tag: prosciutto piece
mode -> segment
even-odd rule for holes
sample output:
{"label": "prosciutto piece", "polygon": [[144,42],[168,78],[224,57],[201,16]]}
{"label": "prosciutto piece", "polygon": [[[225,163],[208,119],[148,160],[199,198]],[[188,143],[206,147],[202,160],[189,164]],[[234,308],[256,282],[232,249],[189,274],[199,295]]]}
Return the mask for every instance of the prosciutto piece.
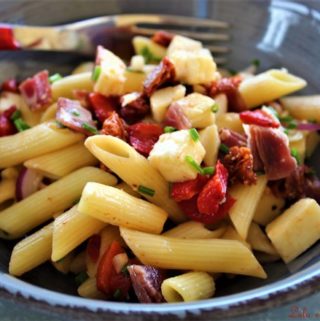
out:
{"label": "prosciutto piece", "polygon": [[50,103],[52,99],[51,86],[49,81],[48,72],[47,70],[43,70],[32,77],[27,79],[20,84],[19,88],[22,96],[29,107],[32,111],[41,110],[45,108]]}
{"label": "prosciutto piece", "polygon": [[185,114],[182,107],[177,103],[173,102],[169,107],[166,113],[164,123],[167,126],[171,126],[179,130],[184,129],[189,129],[193,126],[192,125],[190,121]]}
{"label": "prosciutto piece", "polygon": [[161,293],[161,285],[164,279],[164,275],[162,271],[158,269],[151,266],[147,266],[135,264],[128,266],[128,270],[132,283],[134,290],[139,302],[144,303],[158,303],[165,302]]}
{"label": "prosciutto piece", "polygon": [[297,165],[296,159],[292,157],[290,152],[288,139],[286,135],[279,129],[250,125],[246,130],[249,137],[249,146],[253,155],[254,163],[254,170],[264,170],[269,180],[278,180],[287,177],[296,169]]}
{"label": "prosciutto piece", "polygon": [[96,118],[102,123],[115,111],[117,110],[119,103],[119,98],[117,97],[106,97],[98,93],[92,93],[89,94],[88,98],[90,103],[90,105],[94,113]]}
{"label": "prosciutto piece", "polygon": [[92,115],[89,111],[82,107],[79,101],[72,100],[65,98],[59,98],[57,102],[57,111],[56,118],[60,123],[69,128],[77,132],[79,132],[89,136],[97,133],[97,129],[93,120]]}
{"label": "prosciutto piece", "polygon": [[234,131],[226,128],[222,128],[219,132],[219,136],[222,144],[227,145],[225,146],[231,147],[236,146],[243,147],[247,146],[247,140],[245,136]]}

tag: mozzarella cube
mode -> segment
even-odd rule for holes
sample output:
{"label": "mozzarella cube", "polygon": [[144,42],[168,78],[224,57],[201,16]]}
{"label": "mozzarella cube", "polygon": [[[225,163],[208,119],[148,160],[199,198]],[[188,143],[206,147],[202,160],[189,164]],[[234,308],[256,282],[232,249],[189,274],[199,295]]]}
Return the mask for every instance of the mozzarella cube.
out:
{"label": "mozzarella cube", "polygon": [[167,54],[170,55],[175,51],[181,51],[179,50],[188,51],[197,51],[201,49],[202,49],[202,43],[193,39],[178,35],[176,35],[172,40],[167,50]]}
{"label": "mozzarella cube", "polygon": [[215,101],[211,98],[207,96],[197,93],[192,93],[183,98],[178,100],[175,102],[181,106],[184,113],[189,120],[193,127],[198,128],[204,128],[211,125],[215,122],[215,115],[212,111],[212,107],[215,105]]}
{"label": "mozzarella cube", "polygon": [[145,64],[143,56],[139,55],[133,55],[130,62],[130,69],[133,71],[138,71],[143,72],[144,66]]}
{"label": "mozzarella cube", "polygon": [[208,49],[201,49],[197,51],[192,51],[178,50],[173,52],[168,56],[174,65],[176,73],[176,79],[183,83],[191,85],[202,84],[206,84],[210,83],[215,80],[217,76],[216,71],[216,65],[210,52]]}
{"label": "mozzarella cube", "polygon": [[150,164],[159,171],[166,180],[170,182],[180,182],[192,179],[195,179],[198,173],[186,160],[186,156],[191,156],[198,165],[200,165],[205,155],[205,150],[200,141],[194,141],[191,136],[189,130],[181,130],[172,133],[162,134],[150,153],[149,158]]}
{"label": "mozzarella cube", "polygon": [[124,84],[126,80],[125,74],[126,68],[125,64],[119,57],[115,55],[110,51],[106,49],[100,47],[99,51],[99,55],[97,58],[100,64],[101,70],[100,74],[97,80],[94,85],[94,91],[106,96],[115,95],[122,95],[124,90]]}
{"label": "mozzarella cube", "polygon": [[168,87],[156,91],[151,95],[150,99],[151,109],[153,117],[157,122],[161,122],[164,120],[166,111],[170,104],[175,101],[184,97],[186,92],[186,88],[182,85],[176,85],[178,86]]}

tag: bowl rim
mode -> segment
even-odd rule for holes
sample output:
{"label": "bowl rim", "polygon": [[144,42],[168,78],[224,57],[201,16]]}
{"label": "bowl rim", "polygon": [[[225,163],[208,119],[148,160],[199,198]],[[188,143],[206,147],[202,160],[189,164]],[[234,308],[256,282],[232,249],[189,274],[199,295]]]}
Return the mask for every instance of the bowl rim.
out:
{"label": "bowl rim", "polygon": [[8,299],[15,298],[15,302],[26,303],[35,302],[41,308],[48,309],[53,311],[57,308],[70,312],[80,310],[85,313],[90,314],[102,314],[106,313],[118,315],[145,315],[152,314],[152,315],[176,317],[180,319],[189,316],[207,314],[211,315],[214,311],[215,316],[238,316],[245,313],[252,313],[261,311],[267,308],[273,308],[295,300],[300,299],[313,293],[320,288],[320,262],[316,262],[315,264],[299,272],[267,285],[230,295],[223,296],[205,300],[186,303],[145,304],[137,303],[127,303],[89,299],[61,293],[46,289],[40,287],[26,282],[3,272],[0,275],[0,298]]}

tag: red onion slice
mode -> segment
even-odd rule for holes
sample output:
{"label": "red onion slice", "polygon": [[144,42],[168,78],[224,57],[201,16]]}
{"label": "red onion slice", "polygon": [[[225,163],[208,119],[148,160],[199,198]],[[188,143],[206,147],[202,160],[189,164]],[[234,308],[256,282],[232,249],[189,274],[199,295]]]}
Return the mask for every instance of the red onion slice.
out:
{"label": "red onion slice", "polygon": [[313,131],[319,131],[320,129],[320,124],[314,123],[298,123],[297,128],[298,130]]}
{"label": "red onion slice", "polygon": [[40,173],[33,169],[25,168],[24,168],[20,171],[16,184],[16,197],[17,201],[19,201],[27,197],[35,192],[40,189],[40,185],[43,178],[43,177]]}

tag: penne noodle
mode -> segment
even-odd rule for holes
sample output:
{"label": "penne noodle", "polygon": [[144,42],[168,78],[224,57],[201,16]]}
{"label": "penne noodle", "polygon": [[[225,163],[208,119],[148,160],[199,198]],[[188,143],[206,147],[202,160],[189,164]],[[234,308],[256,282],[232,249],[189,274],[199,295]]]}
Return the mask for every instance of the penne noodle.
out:
{"label": "penne noodle", "polygon": [[229,213],[230,218],[235,228],[241,237],[245,240],[247,237],[248,231],[256,209],[267,183],[267,179],[265,175],[261,176],[258,176],[256,185],[245,186],[241,184],[235,185],[230,188],[230,194],[237,200],[230,210]]}
{"label": "penne noodle", "polygon": [[190,272],[173,277],[164,280],[161,286],[161,291],[163,296],[167,302],[187,302],[205,299],[212,297],[215,291],[215,284],[213,278],[208,273],[202,272]]}
{"label": "penne noodle", "polygon": [[59,261],[53,262],[53,261],[51,262],[55,269],[64,274],[68,274],[70,271],[70,267],[75,255],[74,252],[71,252],[66,255],[67,256],[62,257]]}
{"label": "penne noodle", "polygon": [[156,193],[152,196],[142,193],[141,193],[147,200],[161,207],[169,214],[170,218],[176,222],[183,222],[186,218],[174,200],[169,197],[169,185],[156,169],[151,166],[147,159],[134,150],[134,148],[120,139],[111,136],[101,135],[96,135],[91,137],[90,137],[85,141],[85,145],[89,150],[89,151],[109,168],[124,181],[135,190],[139,191],[139,186],[143,186],[153,190]]}
{"label": "penne noodle", "polygon": [[200,131],[199,130],[200,141],[204,148],[206,153],[205,154],[204,161],[207,166],[214,166],[216,163],[218,155],[220,143],[220,139],[218,130],[217,126],[213,124]]}
{"label": "penne noodle", "polygon": [[35,227],[51,218],[56,212],[69,208],[80,196],[83,188],[88,181],[93,181],[111,185],[116,185],[116,178],[110,174],[96,168],[90,167],[85,167],[74,172],[49,185],[45,188],[33,194],[19,202],[0,212],[0,231],[1,237],[8,239],[12,239],[20,237]]}
{"label": "penne noodle", "polygon": [[232,240],[212,239],[186,239],[167,237],[140,232],[121,227],[120,232],[126,243],[143,264],[166,269],[193,270],[209,272],[220,272],[231,273],[254,276],[261,278],[266,278],[266,273],[255,258],[251,251],[240,242]]}
{"label": "penne noodle", "polygon": [[80,213],[76,205],[66,212],[55,219],[54,224],[53,232],[52,253],[51,258],[54,262],[59,260],[64,257],[84,241],[94,234],[99,232],[106,224],[96,219],[84,214]]}
{"label": "penne noodle", "polygon": [[74,90],[85,90],[89,92],[93,92],[93,88],[92,73],[90,72],[84,72],[86,73],[82,73],[68,76],[63,78],[58,81],[54,82],[51,87],[52,89],[52,96],[54,100],[56,100],[60,97],[64,97],[66,98],[73,99],[74,95],[73,94]]}
{"label": "penne noodle", "polygon": [[78,207],[79,212],[85,215],[89,215],[108,224],[122,226],[147,232],[158,234],[162,231],[163,227],[168,215],[163,209],[153,204],[141,199],[136,198],[121,190],[116,188],[96,183],[88,183],[85,187],[82,194]]}
{"label": "penne noodle", "polygon": [[47,261],[50,259],[51,252],[52,246],[52,237],[53,223],[50,224],[42,228],[38,231],[25,238],[16,244],[12,252],[9,265],[9,272],[11,275],[20,276]]}
{"label": "penne noodle", "polygon": [[55,151],[41,156],[27,160],[24,164],[25,167],[34,169],[40,172],[45,176],[56,179],[64,176],[79,168],[87,166],[92,166],[97,165],[98,161],[84,146],[83,141],[60,150]]}
{"label": "penne noodle", "polygon": [[24,131],[13,135],[0,138],[0,168],[3,168],[13,166],[22,163],[27,160],[68,146],[76,143],[83,139],[83,135],[73,132],[67,128],[62,129],[57,127],[54,123],[44,123]]}
{"label": "penne noodle", "polygon": [[80,296],[83,297],[93,299],[107,299],[106,295],[97,289],[96,282],[96,278],[89,278],[85,281],[79,286],[77,291]]}
{"label": "penne noodle", "polygon": [[288,263],[298,256],[320,239],[320,207],[314,199],[307,198],[299,200],[277,218],[267,225],[266,230],[268,237],[285,263]]}
{"label": "penne noodle", "polygon": [[0,182],[0,204],[8,200],[14,199],[15,198],[16,190],[16,179],[14,178],[10,179],[2,179]]}
{"label": "penne noodle", "polygon": [[164,236],[180,238],[191,239],[201,239],[218,238],[225,232],[226,228],[226,226],[222,225],[216,229],[214,230],[210,230],[205,227],[203,223],[192,221],[187,221],[187,222],[180,224],[177,226],[173,228],[162,234]]}
{"label": "penne noodle", "polygon": [[57,105],[57,103],[54,103],[48,107],[43,113],[40,120],[41,123],[51,121],[56,119]]}
{"label": "penne noodle", "polygon": [[72,75],[74,75],[88,72],[92,72],[92,71],[94,68],[94,63],[90,61],[86,62],[84,62],[79,65],[72,71]]}
{"label": "penne noodle", "polygon": [[251,108],[255,107],[264,103],[272,101],[301,89],[305,87],[307,83],[304,79],[295,76],[289,73],[284,69],[272,69],[257,75],[253,77],[245,79],[240,83],[239,87],[239,91],[245,102],[248,107]]}
{"label": "penne noodle", "polygon": [[251,249],[251,245],[239,235],[239,234],[232,225],[230,225],[226,227],[225,231],[221,237],[223,239],[231,240],[235,240],[240,242],[249,249]]}

